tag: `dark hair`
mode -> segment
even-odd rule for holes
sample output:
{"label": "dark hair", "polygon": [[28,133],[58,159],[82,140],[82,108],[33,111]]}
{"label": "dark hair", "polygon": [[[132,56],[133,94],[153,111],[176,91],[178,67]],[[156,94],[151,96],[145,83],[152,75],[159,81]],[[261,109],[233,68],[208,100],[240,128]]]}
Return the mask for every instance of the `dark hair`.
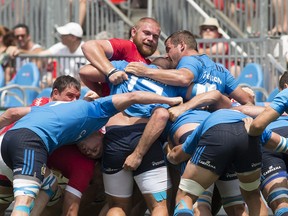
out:
{"label": "dark hair", "polygon": [[79,81],[73,77],[69,75],[63,75],[58,77],[57,77],[53,84],[52,88],[51,97],[53,93],[54,88],[55,90],[56,88],[59,92],[60,93],[64,91],[67,87],[74,87],[78,90],[80,91],[81,89],[81,85]]}
{"label": "dark hair", "polygon": [[179,44],[182,42],[184,42],[187,46],[188,49],[192,49],[197,51],[198,52],[197,42],[194,35],[189,31],[185,30],[181,30],[173,33],[165,40],[165,45],[169,39],[174,46],[180,45]]}
{"label": "dark hair", "polygon": [[17,25],[13,27],[13,31],[18,28],[25,28],[27,35],[31,34],[30,33],[29,27],[25,24],[21,23],[19,24],[17,24]]}
{"label": "dark hair", "polygon": [[285,84],[288,84],[288,71],[285,71],[281,77],[280,76],[279,85],[279,89],[282,90],[285,88]]}
{"label": "dark hair", "polygon": [[4,35],[3,38],[3,44],[7,47],[14,45],[15,45],[15,39],[13,31],[10,31]]}

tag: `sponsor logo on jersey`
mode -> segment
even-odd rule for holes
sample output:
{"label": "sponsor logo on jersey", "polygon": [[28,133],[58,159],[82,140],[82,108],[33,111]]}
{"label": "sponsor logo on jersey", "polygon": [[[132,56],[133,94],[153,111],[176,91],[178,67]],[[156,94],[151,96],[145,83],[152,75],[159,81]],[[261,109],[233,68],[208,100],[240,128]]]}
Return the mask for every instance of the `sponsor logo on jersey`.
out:
{"label": "sponsor logo on jersey", "polygon": [[221,79],[219,77],[211,75],[212,74],[207,73],[207,72],[206,70],[203,74],[203,78],[215,83],[219,83],[221,86],[222,82]]}

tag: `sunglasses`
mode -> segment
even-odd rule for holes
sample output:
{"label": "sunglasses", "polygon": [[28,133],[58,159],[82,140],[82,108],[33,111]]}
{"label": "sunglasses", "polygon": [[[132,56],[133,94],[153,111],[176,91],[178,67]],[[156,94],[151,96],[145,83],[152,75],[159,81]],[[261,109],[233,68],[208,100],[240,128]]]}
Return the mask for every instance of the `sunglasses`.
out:
{"label": "sunglasses", "polygon": [[15,38],[19,38],[22,37],[23,38],[27,36],[25,34],[21,34],[19,35],[15,35],[14,34]]}
{"label": "sunglasses", "polygon": [[218,28],[215,26],[202,26],[201,29],[201,31],[208,31],[206,30],[213,31],[218,31]]}

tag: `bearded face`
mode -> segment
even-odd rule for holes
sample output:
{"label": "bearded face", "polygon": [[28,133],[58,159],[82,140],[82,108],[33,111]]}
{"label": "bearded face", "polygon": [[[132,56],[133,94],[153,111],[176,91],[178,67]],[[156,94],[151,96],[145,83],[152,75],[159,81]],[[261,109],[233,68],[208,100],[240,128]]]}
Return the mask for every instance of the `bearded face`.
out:
{"label": "bearded face", "polygon": [[147,22],[142,24],[141,27],[136,28],[136,27],[133,28],[131,33],[131,37],[133,41],[137,47],[140,53],[145,57],[151,56],[156,50],[158,45],[158,42],[160,34],[160,30],[159,26],[152,23]]}

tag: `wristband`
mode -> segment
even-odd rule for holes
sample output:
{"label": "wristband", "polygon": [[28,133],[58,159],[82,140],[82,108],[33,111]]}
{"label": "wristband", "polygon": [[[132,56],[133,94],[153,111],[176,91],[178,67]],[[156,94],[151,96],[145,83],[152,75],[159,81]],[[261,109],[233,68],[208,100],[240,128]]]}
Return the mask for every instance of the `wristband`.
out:
{"label": "wristband", "polygon": [[110,76],[119,71],[118,69],[114,68],[112,69],[111,69],[107,75],[108,79],[109,79]]}

